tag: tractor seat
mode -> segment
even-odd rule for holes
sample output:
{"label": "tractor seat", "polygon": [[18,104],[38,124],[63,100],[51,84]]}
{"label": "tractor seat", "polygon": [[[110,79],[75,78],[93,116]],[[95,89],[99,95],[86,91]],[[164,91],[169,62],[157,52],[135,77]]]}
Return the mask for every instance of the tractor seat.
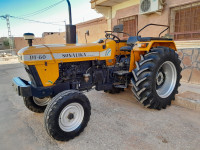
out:
{"label": "tractor seat", "polygon": [[141,36],[136,37],[138,36],[130,36],[127,41],[127,44],[128,46],[121,47],[120,50],[121,51],[123,51],[130,52],[137,41],[144,42],[146,42],[154,40],[163,40],[172,41],[173,39],[166,38],[154,37],[142,37],[141,39]]}
{"label": "tractor seat", "polygon": [[[128,46],[121,47],[120,50],[121,51],[130,52],[132,49],[134,45],[138,40],[137,41],[137,36],[130,36],[127,41],[127,44]],[[138,38],[140,39],[142,37],[139,36]]]}

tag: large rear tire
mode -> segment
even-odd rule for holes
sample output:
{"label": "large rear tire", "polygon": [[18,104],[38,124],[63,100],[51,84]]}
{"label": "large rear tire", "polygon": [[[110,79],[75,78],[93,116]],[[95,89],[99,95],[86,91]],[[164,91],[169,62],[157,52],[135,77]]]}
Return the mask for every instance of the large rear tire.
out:
{"label": "large rear tire", "polygon": [[144,105],[146,107],[160,110],[161,109],[165,109],[167,105],[171,105],[171,100],[175,100],[175,96],[178,92],[178,88],[180,85],[181,74],[181,70],[182,70],[180,65],[181,61],[179,60],[178,55],[175,51],[169,48],[165,47],[156,47],[158,48],[153,48],[153,49],[143,56],[141,54],[141,59],[138,63],[137,61],[136,64],[137,68],[132,71],[133,75],[132,82],[133,87],[132,90],[138,101]]}
{"label": "large rear tire", "polygon": [[86,127],[91,115],[91,108],[90,103],[88,99],[85,95],[78,91],[74,90],[68,90],[62,92],[55,96],[52,100],[48,105],[45,111],[44,119],[45,123],[45,127],[48,134],[53,138],[60,141],[67,141],[79,135],[84,129]]}

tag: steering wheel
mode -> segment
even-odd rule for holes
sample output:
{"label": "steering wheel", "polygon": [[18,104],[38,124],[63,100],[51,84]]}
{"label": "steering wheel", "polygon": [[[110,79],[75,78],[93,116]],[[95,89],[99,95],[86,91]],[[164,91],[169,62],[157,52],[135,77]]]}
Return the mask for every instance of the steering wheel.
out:
{"label": "steering wheel", "polygon": [[120,42],[120,38],[117,36],[111,33],[106,33],[105,37],[108,39],[109,37],[110,39],[112,35],[113,39],[112,37],[113,41],[115,38],[119,41],[117,42]]}

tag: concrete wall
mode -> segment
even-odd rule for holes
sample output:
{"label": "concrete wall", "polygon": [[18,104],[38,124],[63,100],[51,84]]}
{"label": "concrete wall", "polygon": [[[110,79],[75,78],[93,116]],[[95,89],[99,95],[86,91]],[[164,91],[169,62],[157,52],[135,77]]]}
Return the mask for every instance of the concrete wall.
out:
{"label": "concrete wall", "polygon": [[59,32],[43,32],[42,37],[44,37],[48,35],[59,34]]}
{"label": "concrete wall", "polygon": [[58,33],[50,35],[46,35],[43,39],[44,39],[44,43],[47,44],[65,44],[66,43],[65,38],[65,32],[61,32],[63,33]]}
{"label": "concrete wall", "polygon": [[[43,38],[35,38],[33,41],[33,45],[48,44],[64,44],[65,42],[65,34],[64,32],[62,33],[58,33],[50,35],[47,35]],[[22,48],[28,46],[28,42],[26,40],[25,41],[23,37],[14,37],[15,48],[17,52],[18,51]]]}
{"label": "concrete wall", "polygon": [[[28,41],[24,40],[24,38],[22,37],[14,37],[14,42],[16,51],[19,51],[21,48],[29,46],[28,45]],[[33,45],[45,44],[44,39],[42,38],[35,38],[33,41]]]}
{"label": "concrete wall", "polygon": [[102,18],[98,18],[93,20],[78,24],[77,25],[77,31],[78,39],[78,43],[86,43],[85,37],[85,33],[88,29],[89,30],[89,34],[91,35],[87,36],[87,42],[89,43],[94,42],[100,39],[100,38],[104,38],[105,36],[105,31],[108,30],[108,26],[107,21],[103,16]]}

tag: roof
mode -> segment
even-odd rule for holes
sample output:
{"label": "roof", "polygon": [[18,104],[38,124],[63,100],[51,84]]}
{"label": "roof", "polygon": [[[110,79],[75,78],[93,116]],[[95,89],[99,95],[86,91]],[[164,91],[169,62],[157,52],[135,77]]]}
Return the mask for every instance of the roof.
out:
{"label": "roof", "polygon": [[127,1],[129,0],[91,0],[90,2],[92,6],[92,8],[95,8],[95,6],[113,6],[117,4],[119,4],[123,2]]}
{"label": "roof", "polygon": [[79,28],[80,27],[88,26],[89,25],[93,25],[97,24],[101,22],[106,22],[107,20],[103,17],[99,17],[101,18],[98,18],[87,21],[80,23],[79,23],[75,25]]}

